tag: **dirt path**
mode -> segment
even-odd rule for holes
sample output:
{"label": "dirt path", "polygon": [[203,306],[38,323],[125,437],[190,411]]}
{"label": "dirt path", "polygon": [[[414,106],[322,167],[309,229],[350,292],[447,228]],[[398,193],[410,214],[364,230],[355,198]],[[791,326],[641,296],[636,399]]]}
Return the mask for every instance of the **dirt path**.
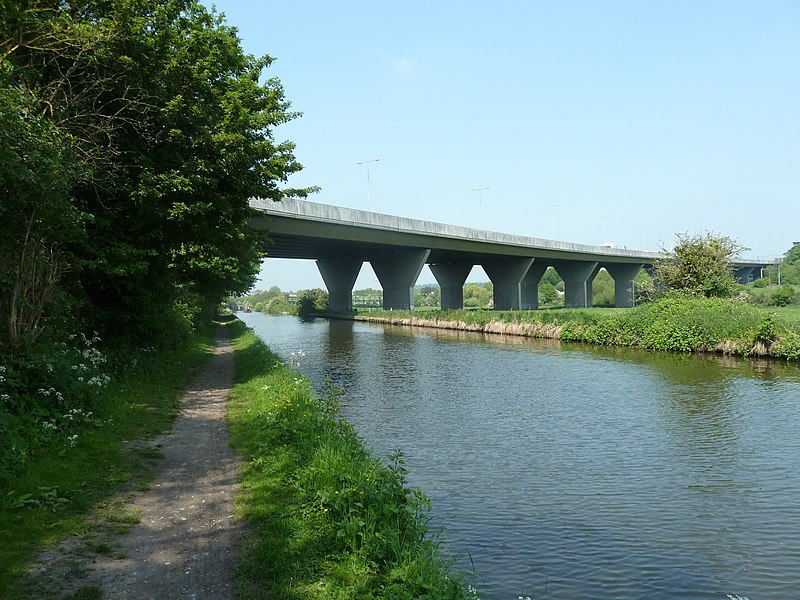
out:
{"label": "dirt path", "polygon": [[226,600],[234,597],[233,572],[241,529],[233,516],[233,496],[237,482],[237,456],[229,446],[227,424],[225,420],[226,404],[233,381],[233,354],[226,326],[220,326],[213,356],[198,374],[183,397],[182,408],[171,432],[154,442],[164,456],[158,463],[158,473],[150,491],[137,495],[124,511],[139,514],[139,523],[127,534],[113,537],[113,552],[92,557],[91,562],[72,569],[80,573],[68,587],[90,587],[102,590],[104,599],[197,599]]}

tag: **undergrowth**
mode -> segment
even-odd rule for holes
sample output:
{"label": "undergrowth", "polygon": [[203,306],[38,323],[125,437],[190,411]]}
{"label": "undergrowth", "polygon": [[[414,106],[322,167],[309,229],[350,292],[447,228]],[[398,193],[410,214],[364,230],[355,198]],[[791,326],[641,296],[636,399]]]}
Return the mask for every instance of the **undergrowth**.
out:
{"label": "undergrowth", "polygon": [[242,490],[237,500],[237,511],[255,529],[243,547],[238,570],[238,591],[242,598],[305,599],[441,599],[474,597],[474,592],[461,578],[449,575],[450,561],[444,557],[441,546],[428,529],[428,501],[419,490],[408,488],[402,452],[394,452],[386,466],[367,450],[350,425],[339,414],[338,390],[331,385],[315,396],[308,382],[267,349],[252,332],[237,322],[234,329],[238,381],[231,398],[228,415],[233,443],[244,459]]}

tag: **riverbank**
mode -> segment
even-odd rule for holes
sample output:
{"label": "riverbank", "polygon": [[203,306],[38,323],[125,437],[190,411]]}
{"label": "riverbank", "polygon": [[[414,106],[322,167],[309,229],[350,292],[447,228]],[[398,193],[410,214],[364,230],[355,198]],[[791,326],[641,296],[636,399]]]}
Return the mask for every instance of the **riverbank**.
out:
{"label": "riverbank", "polygon": [[735,300],[701,298],[678,295],[672,295],[651,303],[628,309],[547,309],[532,311],[447,310],[418,314],[407,311],[386,311],[354,316],[355,320],[405,326],[414,326],[522,336],[667,351],[690,352],[712,352],[730,355],[772,357],[790,360],[800,360],[800,322]]}
{"label": "riverbank", "polygon": [[309,381],[279,359],[240,321],[231,325],[237,372],[227,416],[234,445],[242,458],[241,493],[236,502],[237,514],[246,520],[251,530],[243,546],[238,569],[238,590],[241,598],[305,598],[309,599],[390,598],[398,600],[418,598],[470,598],[474,596],[466,584],[448,571],[449,562],[427,527],[428,501],[420,491],[407,487],[402,452],[394,452],[387,467],[367,450],[351,426],[340,417],[338,398],[341,392],[330,385],[319,398],[313,393]]}

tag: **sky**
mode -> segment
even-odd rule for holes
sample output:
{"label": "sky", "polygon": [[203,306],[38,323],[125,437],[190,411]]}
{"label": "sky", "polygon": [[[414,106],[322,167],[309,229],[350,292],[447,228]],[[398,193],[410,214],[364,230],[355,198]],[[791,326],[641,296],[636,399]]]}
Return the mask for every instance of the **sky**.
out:
{"label": "sky", "polygon": [[[289,179],[289,187],[320,186],[311,201],[495,231],[595,245],[607,242],[647,251],[671,247],[677,234],[712,233],[729,236],[748,249],[743,258],[777,258],[800,239],[800,4],[799,0],[548,1],[319,1],[216,0],[214,5],[238,31],[245,52],[275,58],[265,75],[280,79],[287,99],[302,116],[274,130],[275,139],[293,141],[304,170]],[[256,288],[291,290],[325,286],[312,261],[265,260]],[[355,288],[380,287],[369,265],[365,264]],[[436,281],[426,266],[419,283]],[[469,280],[488,281],[476,267]]]}

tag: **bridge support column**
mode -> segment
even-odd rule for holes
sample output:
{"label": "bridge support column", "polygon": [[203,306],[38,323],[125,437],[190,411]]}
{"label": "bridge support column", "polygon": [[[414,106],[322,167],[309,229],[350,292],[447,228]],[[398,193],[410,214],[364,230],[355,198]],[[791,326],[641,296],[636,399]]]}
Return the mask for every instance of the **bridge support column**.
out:
{"label": "bridge support column", "polygon": [[570,308],[582,308],[591,306],[591,278],[597,266],[598,262],[584,262],[571,261],[554,264],[553,266],[561,277],[565,285],[565,307]]}
{"label": "bridge support column", "polygon": [[538,310],[538,287],[542,277],[548,266],[545,262],[539,262],[535,260],[524,277],[521,283],[521,310]]}
{"label": "bridge support column", "polygon": [[498,310],[519,310],[521,306],[521,282],[533,263],[534,258],[510,257],[512,258],[492,260],[480,264],[493,283],[494,293],[494,308]]}
{"label": "bridge support column", "polygon": [[362,259],[350,258],[332,258],[330,259],[318,259],[316,263],[328,291],[329,297],[329,309],[333,312],[348,312],[352,310],[352,290],[363,263]]}
{"label": "bridge support column", "polygon": [[611,264],[606,264],[605,267],[614,280],[615,290],[615,307],[632,307],[635,305],[634,298],[634,279],[644,265],[640,264],[628,264],[615,263]]}
{"label": "bridge support column", "polygon": [[471,263],[463,263],[447,263],[431,264],[429,266],[441,289],[441,310],[463,309],[463,286],[473,266]]}
{"label": "bridge support column", "polygon": [[742,284],[746,284],[750,282],[750,277],[756,267],[739,267],[734,270],[734,277],[737,282]]}
{"label": "bridge support column", "polygon": [[388,310],[413,310],[413,287],[430,253],[429,249],[415,249],[413,250],[382,255],[370,259],[371,265],[383,289],[383,309]]}

